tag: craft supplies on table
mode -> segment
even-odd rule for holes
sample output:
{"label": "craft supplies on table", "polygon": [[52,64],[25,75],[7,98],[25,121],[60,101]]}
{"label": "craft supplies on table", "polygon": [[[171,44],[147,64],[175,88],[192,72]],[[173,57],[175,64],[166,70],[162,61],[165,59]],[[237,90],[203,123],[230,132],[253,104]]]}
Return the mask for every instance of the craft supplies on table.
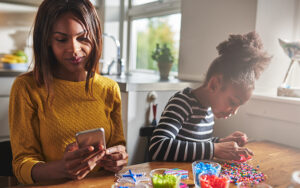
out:
{"label": "craft supplies on table", "polygon": [[163,173],[166,174],[171,174],[181,176],[181,179],[188,179],[189,175],[188,177],[188,172],[187,170],[183,170],[178,168],[175,168],[167,170]]}
{"label": "craft supplies on table", "polygon": [[218,163],[210,161],[203,160],[199,160],[192,163],[192,169],[194,177],[194,182],[196,187],[200,187],[199,174],[203,175],[207,174],[208,175],[212,175],[219,176],[221,169],[221,165]]}
{"label": "craft supplies on table", "polygon": [[137,184],[141,182],[150,182],[150,178],[147,175],[143,170],[132,170],[130,169],[126,171],[121,171],[116,174],[118,184],[119,183],[126,183]]}
{"label": "craft supplies on table", "polygon": [[234,162],[225,162],[222,166],[221,174],[227,175],[230,176],[231,180],[231,183],[236,183],[234,184],[238,185],[238,183],[244,183],[257,184],[261,182],[265,181],[266,177],[265,176],[262,172],[259,171],[259,166],[258,166],[255,168],[250,165],[246,163]]}
{"label": "craft supplies on table", "polygon": [[165,171],[167,171],[171,169],[161,168],[159,169],[155,169],[150,172],[150,175],[152,183],[153,188],[179,188],[180,186],[180,182],[181,176],[179,175],[169,174],[165,174]]}
{"label": "craft supplies on table", "polygon": [[228,176],[220,176],[220,177],[213,175],[203,174],[199,174],[199,179],[201,188],[228,188],[230,183],[230,177]]}

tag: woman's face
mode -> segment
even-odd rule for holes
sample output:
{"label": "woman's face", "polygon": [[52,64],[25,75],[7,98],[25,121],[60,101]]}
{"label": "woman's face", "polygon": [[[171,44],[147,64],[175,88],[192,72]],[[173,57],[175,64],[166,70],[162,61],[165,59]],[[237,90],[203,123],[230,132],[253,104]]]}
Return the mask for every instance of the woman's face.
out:
{"label": "woman's face", "polygon": [[91,44],[89,39],[87,35],[87,31],[82,23],[71,13],[65,13],[58,18],[55,23],[53,27],[51,38],[51,46],[56,59],[58,64],[55,70],[55,76],[62,79],[73,81],[81,81],[85,80],[86,74],[84,68],[86,64],[91,51]]}
{"label": "woman's face", "polygon": [[240,106],[247,102],[250,98],[252,94],[253,89],[251,88],[247,88],[235,85],[228,83],[225,87],[221,85],[217,88],[216,89],[212,95],[210,100],[211,102],[211,107],[214,114],[216,118],[222,118],[226,119],[232,115],[236,114]]}

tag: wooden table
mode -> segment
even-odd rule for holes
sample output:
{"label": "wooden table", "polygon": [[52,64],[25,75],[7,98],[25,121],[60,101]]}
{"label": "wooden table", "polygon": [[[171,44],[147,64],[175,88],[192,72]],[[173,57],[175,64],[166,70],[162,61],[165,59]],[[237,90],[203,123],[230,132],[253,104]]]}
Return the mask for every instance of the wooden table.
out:
{"label": "wooden table", "polygon": [[[291,173],[296,170],[300,170],[300,150],[298,149],[288,147],[270,142],[264,142],[252,142],[247,145],[255,154],[252,160],[248,162],[250,165],[255,166],[259,165],[261,170],[267,177],[266,183],[270,184],[274,187],[282,187],[286,188],[290,182]],[[44,186],[42,187],[57,187],[66,188],[73,187],[84,188],[88,187],[93,188],[99,187],[108,188],[113,184],[115,179],[114,174],[105,172],[99,172],[98,174],[94,174],[82,180],[78,181],[71,181],[59,183],[55,183],[54,185]],[[145,171],[149,172],[153,169],[158,168],[179,168],[189,170],[189,175],[190,179],[185,183],[192,185],[193,181],[192,168],[191,163],[177,162],[151,162],[128,166],[127,165],[126,169],[142,169]],[[39,187],[37,186],[29,186],[32,187]],[[235,187],[232,184],[231,187]]]}

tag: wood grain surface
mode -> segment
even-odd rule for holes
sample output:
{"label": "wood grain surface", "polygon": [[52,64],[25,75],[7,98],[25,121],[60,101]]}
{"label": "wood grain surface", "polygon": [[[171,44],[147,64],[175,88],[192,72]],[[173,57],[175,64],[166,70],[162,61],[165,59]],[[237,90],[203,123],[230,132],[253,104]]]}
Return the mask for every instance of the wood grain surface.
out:
{"label": "wood grain surface", "polygon": [[[264,141],[258,142],[252,142],[246,145],[253,151],[255,155],[252,160],[247,163],[255,167],[259,165],[260,169],[267,177],[266,183],[274,187],[286,188],[290,183],[291,175],[293,171],[300,170],[300,150],[293,148],[270,142]],[[53,182],[51,184],[41,185],[33,185],[27,187],[48,187],[67,188],[71,187],[86,188],[93,188],[100,187],[107,188],[111,187],[114,183],[115,179],[114,173],[104,172],[100,172],[87,177],[87,178],[77,181]],[[190,187],[193,187],[193,182],[192,167],[191,163],[181,162],[151,162],[128,166],[123,170],[133,169],[131,170],[138,169],[149,173],[152,169],[161,168],[177,168],[184,169],[189,171],[189,179],[185,181]],[[232,183],[229,187],[235,187]]]}

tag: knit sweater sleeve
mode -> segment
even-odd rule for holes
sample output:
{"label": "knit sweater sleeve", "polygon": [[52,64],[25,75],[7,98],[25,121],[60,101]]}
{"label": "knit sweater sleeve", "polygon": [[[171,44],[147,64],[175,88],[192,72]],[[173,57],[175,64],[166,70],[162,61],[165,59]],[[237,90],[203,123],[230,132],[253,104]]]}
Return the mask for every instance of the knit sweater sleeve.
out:
{"label": "knit sweater sleeve", "polygon": [[31,170],[34,165],[44,160],[42,155],[41,148],[39,140],[39,130],[37,114],[37,110],[31,100],[29,92],[30,92],[30,89],[25,81],[17,78],[14,83],[11,90],[9,106],[9,113],[10,135],[11,144],[13,156],[13,162],[12,160],[14,174],[17,178],[20,183],[27,184],[32,184],[33,182],[31,175]]}
{"label": "knit sweater sleeve", "polygon": [[169,101],[166,106],[163,112],[160,120],[158,125],[155,129],[152,136],[149,149],[152,160],[169,161],[191,161],[203,159],[213,159],[214,145],[212,140],[198,142],[194,141],[178,140],[177,136],[183,124],[192,113],[192,109],[190,105],[187,101],[185,97],[181,97],[179,94],[175,94]]}

